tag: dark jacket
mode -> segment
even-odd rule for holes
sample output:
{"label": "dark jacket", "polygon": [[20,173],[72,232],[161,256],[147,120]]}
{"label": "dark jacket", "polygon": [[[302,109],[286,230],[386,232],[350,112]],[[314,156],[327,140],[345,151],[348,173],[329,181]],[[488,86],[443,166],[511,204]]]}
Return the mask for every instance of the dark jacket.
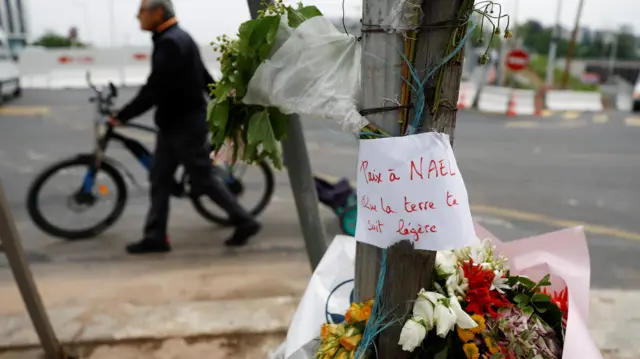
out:
{"label": "dark jacket", "polygon": [[140,90],[136,97],[119,111],[116,116],[119,121],[123,123],[148,111],[151,107],[156,106],[155,120],[156,124],[162,132],[205,128],[206,101],[203,91],[209,93],[208,84],[213,83],[213,79],[206,69],[201,58],[198,46],[189,35],[176,24],[159,33],[153,33],[153,49],[151,71],[146,83]]}

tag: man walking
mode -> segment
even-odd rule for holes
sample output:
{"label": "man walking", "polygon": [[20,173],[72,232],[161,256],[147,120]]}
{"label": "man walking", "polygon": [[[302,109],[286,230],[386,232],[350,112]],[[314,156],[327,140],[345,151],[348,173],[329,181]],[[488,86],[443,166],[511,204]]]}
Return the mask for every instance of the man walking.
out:
{"label": "man walking", "polygon": [[116,126],[142,114],[156,105],[155,122],[159,129],[153,162],[150,172],[150,206],[142,240],[127,246],[127,251],[132,254],[156,252],[167,252],[171,250],[167,235],[167,227],[170,199],[174,181],[174,174],[179,164],[184,166],[191,181],[191,190],[195,196],[205,194],[227,212],[236,229],[232,237],[224,243],[229,246],[242,246],[260,230],[260,224],[238,204],[235,197],[217,177],[212,175],[212,166],[206,146],[208,133],[206,122],[206,103],[203,92],[213,80],[203,64],[198,47],[191,37],[178,26],[171,0],[142,0],[138,15],[141,29],[152,32],[153,51],[150,77],[135,98],[110,118],[110,123]]}

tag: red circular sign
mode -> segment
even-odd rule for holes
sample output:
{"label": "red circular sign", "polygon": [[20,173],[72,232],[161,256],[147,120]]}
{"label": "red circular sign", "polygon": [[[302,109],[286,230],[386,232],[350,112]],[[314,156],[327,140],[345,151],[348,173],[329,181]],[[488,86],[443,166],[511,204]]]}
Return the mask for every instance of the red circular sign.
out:
{"label": "red circular sign", "polygon": [[528,66],[529,62],[529,56],[527,52],[523,50],[519,49],[515,49],[510,51],[507,55],[506,60],[506,65],[510,70],[514,71],[518,71],[522,70]]}

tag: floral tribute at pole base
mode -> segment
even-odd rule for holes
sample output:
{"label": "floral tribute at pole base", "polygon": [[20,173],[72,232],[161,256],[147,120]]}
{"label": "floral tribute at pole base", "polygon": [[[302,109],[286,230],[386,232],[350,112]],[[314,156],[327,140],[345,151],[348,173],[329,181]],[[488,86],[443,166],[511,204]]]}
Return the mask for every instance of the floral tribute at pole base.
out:
{"label": "floral tribute at pole base", "polygon": [[[549,273],[536,283],[525,276],[511,275],[507,263],[507,259],[504,255],[495,256],[495,247],[490,239],[485,239],[480,245],[459,250],[437,252],[435,291],[418,293],[411,317],[404,325],[399,341],[404,350],[413,352],[419,357],[431,357],[442,354],[444,358],[490,359],[515,358],[553,359],[561,358],[565,332],[568,307],[566,296],[551,296],[544,291],[551,285]],[[434,338],[429,338],[431,333],[436,334]]]}

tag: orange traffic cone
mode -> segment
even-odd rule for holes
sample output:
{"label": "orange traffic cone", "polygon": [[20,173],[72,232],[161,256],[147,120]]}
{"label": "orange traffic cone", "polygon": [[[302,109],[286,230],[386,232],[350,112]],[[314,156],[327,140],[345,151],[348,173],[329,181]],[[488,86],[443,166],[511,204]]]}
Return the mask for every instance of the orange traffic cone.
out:
{"label": "orange traffic cone", "polygon": [[460,91],[457,105],[458,109],[462,109],[466,108],[465,103],[466,98],[465,93],[465,91]]}
{"label": "orange traffic cone", "polygon": [[512,117],[517,115],[515,108],[516,104],[515,103],[515,94],[512,94],[509,99],[507,112],[507,116],[508,116]]}

